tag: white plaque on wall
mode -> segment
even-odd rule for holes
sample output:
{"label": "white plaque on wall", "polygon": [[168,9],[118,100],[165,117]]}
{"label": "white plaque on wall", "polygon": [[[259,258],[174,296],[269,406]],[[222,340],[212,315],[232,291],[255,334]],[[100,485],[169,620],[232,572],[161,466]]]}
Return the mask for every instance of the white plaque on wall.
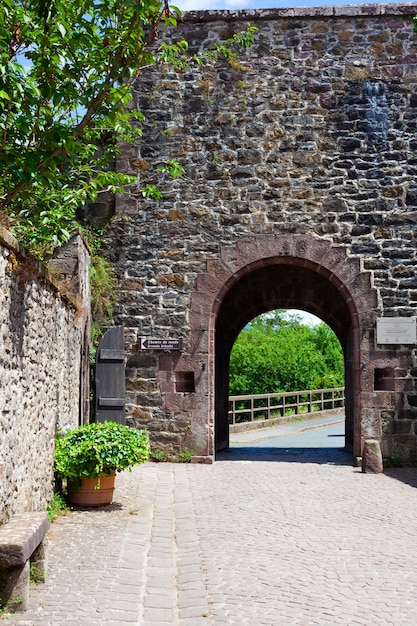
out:
{"label": "white plaque on wall", "polygon": [[377,344],[416,344],[416,317],[388,317],[386,318],[379,318],[377,321]]}

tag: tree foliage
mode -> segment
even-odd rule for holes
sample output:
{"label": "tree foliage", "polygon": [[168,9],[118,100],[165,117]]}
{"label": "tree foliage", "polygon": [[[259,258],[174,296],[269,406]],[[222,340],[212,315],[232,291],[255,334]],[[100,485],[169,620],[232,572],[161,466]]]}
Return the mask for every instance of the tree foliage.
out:
{"label": "tree foliage", "polygon": [[[168,63],[179,68],[193,61],[202,63],[204,55],[192,60],[187,53],[187,42],[180,40],[158,42],[158,28],[175,28],[179,11],[162,0],[3,0],[0,15],[0,212],[23,241],[43,254],[48,244],[57,245],[67,238],[69,230],[73,227],[76,211],[88,198],[94,200],[99,192],[106,190],[121,192],[136,181],[131,177],[113,172],[110,166],[122,142],[134,142],[141,133],[142,113],[129,108],[132,86],[139,75],[158,63]],[[233,60],[237,48],[249,46],[253,39],[254,27],[249,27],[245,33],[236,34],[230,41],[216,47],[206,55],[221,54]],[[177,176],[181,171],[172,162],[164,169]],[[143,195],[157,195],[158,189],[143,189]]]}
{"label": "tree foliage", "polygon": [[323,322],[313,327],[303,325],[300,318],[296,316],[286,319],[282,311],[276,311],[271,314],[262,315],[255,319],[239,335],[233,347],[230,359],[230,394],[234,395],[271,393],[280,391],[285,392],[307,389],[320,389],[344,385],[344,361],[340,343],[331,329]]}

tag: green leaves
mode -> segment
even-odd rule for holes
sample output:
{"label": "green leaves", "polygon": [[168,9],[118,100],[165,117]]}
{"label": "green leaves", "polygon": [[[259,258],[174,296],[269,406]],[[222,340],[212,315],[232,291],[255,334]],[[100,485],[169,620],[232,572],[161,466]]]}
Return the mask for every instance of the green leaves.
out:
{"label": "green leaves", "polygon": [[161,172],[166,173],[174,179],[178,178],[182,176],[184,172],[184,168],[174,159],[170,159],[165,163],[163,165],[157,166],[156,170]]}
{"label": "green leaves", "polygon": [[155,185],[146,184],[142,190],[141,191],[142,195],[144,198],[148,198],[156,200],[158,200],[162,198],[162,194],[159,190],[157,186]]}
{"label": "green leaves", "polygon": [[76,479],[83,477],[89,477],[93,478],[125,470],[130,470],[134,466],[147,461],[149,457],[149,437],[146,431],[133,429],[114,422],[84,424],[56,438],[54,458],[56,472],[63,478]]}
{"label": "green leaves", "polygon": [[333,332],[326,324],[322,323],[312,328],[305,326],[295,316],[289,320],[283,319],[282,312],[276,311],[274,313],[260,316],[251,322],[251,325],[240,333],[233,347],[230,359],[230,395],[262,393],[271,393],[277,391],[292,391],[340,386],[344,385],[344,366],[343,355],[340,344]]}
{"label": "green leaves", "polygon": [[188,44],[184,39],[173,43],[170,43],[162,41],[159,45],[159,61],[162,63],[166,63],[171,65],[178,69],[182,69],[186,67],[190,64],[190,58],[187,58],[184,53],[188,50]]}
{"label": "green leaves", "polygon": [[91,307],[93,318],[96,324],[101,322],[108,323],[112,316],[114,308],[117,302],[117,298],[116,294],[117,288],[117,284],[113,269],[109,261],[99,255],[96,254],[92,256],[90,268]]}
{"label": "green leaves", "polygon": [[[122,142],[134,143],[141,134],[142,113],[131,110],[132,86],[137,77],[153,65],[167,63],[178,69],[223,55],[232,63],[237,63],[237,51],[250,45],[256,29],[251,25],[245,33],[237,34],[208,55],[190,56],[186,40],[156,42],[159,25],[175,29],[180,12],[178,8],[169,6],[165,0],[3,0],[0,15],[0,213],[8,213],[15,234],[39,256],[49,252],[52,244],[62,242],[75,222],[76,211],[88,198],[93,200],[103,190],[122,192],[135,181],[109,170]],[[183,170],[174,160],[158,167],[158,176],[180,176]],[[158,199],[161,195],[156,184],[145,186],[141,192],[144,197]]]}
{"label": "green leaves", "polygon": [[[138,134],[134,116],[127,117],[126,110],[131,98],[130,87],[141,67],[141,57],[151,47],[152,39],[145,34],[144,25],[159,21],[162,3],[148,0],[139,4],[133,0],[101,2],[94,0],[69,0],[65,3],[58,0],[17,0],[13,3],[8,0],[0,17],[0,110],[5,111],[0,120],[0,204],[3,210],[25,202],[31,193],[25,190],[35,182],[41,181],[48,186],[61,187],[60,169],[83,158],[86,146],[91,140],[98,142],[104,132],[122,135],[122,140],[134,140]],[[74,174],[71,183],[76,189],[78,176]]]}

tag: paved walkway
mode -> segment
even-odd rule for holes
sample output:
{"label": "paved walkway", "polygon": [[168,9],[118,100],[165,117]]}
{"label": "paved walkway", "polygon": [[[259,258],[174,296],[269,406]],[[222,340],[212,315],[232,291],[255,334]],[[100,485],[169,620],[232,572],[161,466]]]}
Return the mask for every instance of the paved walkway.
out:
{"label": "paved walkway", "polygon": [[32,588],[29,610],[25,614],[3,619],[2,623],[17,626],[169,626],[314,626],[406,626],[417,625],[416,568],[417,470],[399,469],[383,475],[365,475],[350,465],[350,459],[341,450],[307,451],[301,456],[273,456],[261,448],[252,456],[247,452],[229,453],[213,465],[145,464],[131,474],[118,475],[114,505],[100,510],[74,510],[54,523],[50,532],[50,568],[47,583]]}

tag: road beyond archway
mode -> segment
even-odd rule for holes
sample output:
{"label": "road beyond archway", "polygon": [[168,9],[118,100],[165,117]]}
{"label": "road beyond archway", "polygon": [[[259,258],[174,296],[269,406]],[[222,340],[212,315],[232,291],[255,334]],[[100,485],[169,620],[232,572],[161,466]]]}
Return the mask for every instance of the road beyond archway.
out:
{"label": "road beyond archway", "polygon": [[301,462],[318,462],[338,464],[352,464],[352,456],[345,448],[345,416],[341,414],[314,419],[298,420],[289,423],[263,429],[231,434],[231,445],[229,451],[218,455],[217,460],[232,460],[245,459],[254,461],[259,460],[265,460]]}

